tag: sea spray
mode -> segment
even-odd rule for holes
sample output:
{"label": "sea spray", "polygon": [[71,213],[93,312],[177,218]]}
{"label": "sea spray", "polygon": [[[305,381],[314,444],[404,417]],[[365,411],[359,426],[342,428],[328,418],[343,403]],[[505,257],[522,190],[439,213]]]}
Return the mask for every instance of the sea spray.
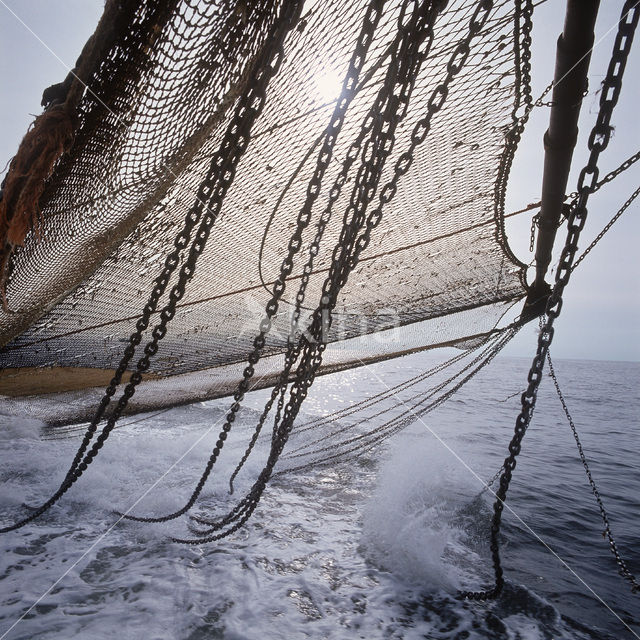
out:
{"label": "sea spray", "polygon": [[427,591],[443,590],[450,593],[479,578],[478,567],[486,563],[477,553],[478,542],[473,530],[475,517],[487,517],[485,501],[473,501],[478,492],[465,469],[422,427],[422,433],[414,432],[401,437],[381,468],[376,492],[365,507],[362,540],[366,554],[373,563],[407,581],[420,583]]}
{"label": "sea spray", "polygon": [[[189,547],[168,542],[167,537],[187,532],[185,520],[155,526],[121,522],[112,529],[114,508],[126,509],[194,444],[200,442],[135,509],[147,515],[169,509],[191,486],[212,444],[206,433],[228,409],[228,399],[174,410],[118,429],[82,484],[45,517],[22,532],[0,537],[0,636],[38,600],[37,604],[6,639],[119,638],[244,638],[248,640],[310,638],[517,640],[620,640],[632,637],[622,624],[583,590],[572,575],[509,513],[504,531],[507,584],[499,602],[483,604],[461,602],[454,597],[456,585],[478,587],[492,579],[488,543],[491,497],[472,476],[419,422],[389,443],[390,447],[366,452],[358,460],[274,477],[254,518],[243,532],[218,544]],[[541,388],[541,402],[509,505],[569,562],[628,621],[637,607],[636,597],[621,588],[596,521],[588,518],[593,501],[588,485],[577,484],[566,457],[574,445],[570,433],[553,426],[558,406],[551,384]],[[603,386],[603,402],[577,414],[590,454],[597,456],[599,477],[615,467],[616,473],[607,483],[620,535],[633,550],[640,544],[632,515],[637,512],[637,467],[632,456],[638,448],[638,398],[624,386],[639,376],[638,365],[558,362],[559,373],[566,378],[576,407],[597,383]],[[501,401],[519,384],[518,373],[529,362],[500,358],[470,388],[463,404],[451,404],[429,416],[428,425],[483,478],[490,478],[501,462],[512,429],[513,407]],[[6,481],[5,519],[23,511],[21,503],[38,501],[66,470],[63,464],[77,449],[77,438],[49,441],[50,431],[17,423],[3,426],[11,436],[0,440],[0,469]],[[213,477],[195,511],[210,515],[222,514],[250,485],[268,452],[269,431],[239,476],[237,495],[229,497],[227,480],[256,422],[250,409],[237,420],[218,474]],[[356,382],[353,371],[321,379],[303,419],[314,418]],[[396,384],[412,371],[431,366],[430,354],[415,354],[402,360],[402,368],[376,364],[386,384]],[[397,549],[383,545],[383,525],[387,526],[387,540],[404,537],[406,571],[392,566]],[[439,538],[445,538],[443,556],[432,566],[427,561]],[[247,398],[259,411],[268,390]],[[577,528],[570,503],[586,514]],[[575,382],[591,381],[576,391]]]}

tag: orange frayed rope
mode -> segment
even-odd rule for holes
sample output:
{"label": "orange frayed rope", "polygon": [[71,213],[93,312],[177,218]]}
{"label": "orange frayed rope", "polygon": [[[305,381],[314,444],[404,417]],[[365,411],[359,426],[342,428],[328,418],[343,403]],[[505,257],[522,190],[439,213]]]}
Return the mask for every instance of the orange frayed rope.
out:
{"label": "orange frayed rope", "polygon": [[23,246],[28,233],[33,230],[39,240],[40,234],[40,215],[39,200],[59,158],[71,148],[74,138],[74,117],[64,104],[52,107],[36,118],[23,139],[16,155],[12,160],[4,183],[0,203],[0,294],[5,311],[8,311],[6,288],[10,258],[17,246]]}

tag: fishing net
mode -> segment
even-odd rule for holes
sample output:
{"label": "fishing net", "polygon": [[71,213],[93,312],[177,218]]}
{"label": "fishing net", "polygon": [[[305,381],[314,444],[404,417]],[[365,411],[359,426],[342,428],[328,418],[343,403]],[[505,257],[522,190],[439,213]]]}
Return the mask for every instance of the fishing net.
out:
{"label": "fishing net", "polygon": [[[392,67],[407,58],[393,45],[409,20],[414,3],[306,1],[284,33],[281,54],[259,100],[260,112],[229,148],[241,100],[249,94],[290,2],[241,1],[107,1],[103,21],[77,61],[76,75],[45,92],[46,115],[63,114],[73,140],[52,143],[58,120],[36,122],[32,136],[42,147],[61,151],[35,191],[7,178],[4,190],[3,307],[0,311],[0,393],[8,395],[6,410],[60,423],[88,419],[118,363],[171,252],[177,251],[176,272],[189,261],[188,246],[175,242],[199,201],[201,217],[219,201],[219,210],[156,351],[126,411],[137,411],[231,394],[239,382],[296,231],[296,219],[311,190],[315,194],[304,229],[252,379],[255,387],[274,385],[292,335],[305,329],[319,305],[335,247],[343,243],[343,212],[349,209],[353,186],[373,155],[387,152],[375,189],[394,181],[394,171],[411,145],[421,120],[430,113],[430,132],[412,151],[411,166],[401,175],[368,242],[336,296],[320,372],[335,371],[434,346],[467,344],[486,337],[511,306],[526,294],[525,267],[511,253],[504,237],[504,192],[527,88],[527,23],[512,2],[479,3],[466,0],[431,3],[433,30],[413,57],[425,55],[398,96],[392,145],[354,150]],[[320,183],[316,182],[324,135],[344,97],[340,88],[360,47],[363,61]],[[231,156],[235,163],[224,166],[225,190],[206,184],[215,163]],[[361,26],[371,19],[371,5],[382,5],[369,38],[363,45]],[[468,38],[470,21],[485,4],[488,14],[478,33]],[[452,77],[452,54],[467,37],[465,59]],[[161,305],[150,313],[152,327],[161,318]],[[30,200],[36,201],[20,215],[16,203]],[[329,201],[336,214],[321,223]],[[307,291],[302,302],[295,295],[303,281]],[[313,244],[320,223],[324,225],[321,242]],[[27,218],[29,231],[14,231]]]}

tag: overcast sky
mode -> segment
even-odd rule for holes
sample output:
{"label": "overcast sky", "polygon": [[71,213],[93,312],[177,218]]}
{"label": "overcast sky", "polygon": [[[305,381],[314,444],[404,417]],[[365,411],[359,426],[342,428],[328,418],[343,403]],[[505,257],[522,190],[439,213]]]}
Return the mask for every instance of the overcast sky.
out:
{"label": "overcast sky", "polygon": [[[0,0],[0,75],[2,86],[0,101],[0,169],[14,153],[33,116],[41,112],[40,99],[44,88],[63,79],[97,23],[103,7],[103,0]],[[574,274],[566,293],[562,314],[557,323],[552,352],[556,357],[616,360],[640,360],[640,259],[637,245],[640,234],[640,197]],[[586,158],[586,138],[597,113],[600,84],[605,74],[615,34],[615,26],[622,4],[622,0],[604,0],[601,5],[596,34],[596,45],[591,66],[589,94],[584,100],[578,145],[568,191],[575,190],[577,176]],[[637,124],[640,104],[640,39],[639,34],[626,71],[621,99],[614,113],[615,134],[610,146],[601,156],[601,176],[640,148],[640,129]],[[548,107],[535,110],[518,152],[508,192],[507,210],[512,211],[539,199],[543,156],[542,137],[548,121]],[[565,0],[550,0],[536,9],[534,18],[533,85],[535,97],[552,80],[556,39],[562,29]],[[599,192],[591,201],[588,221],[580,246],[585,247],[640,183],[640,167],[638,162],[627,174]],[[516,255],[527,263],[532,257],[528,250],[530,215],[525,214],[508,225],[509,238]],[[535,343],[533,324],[523,330],[505,352],[511,355],[532,356]],[[564,227],[558,235],[563,239]]]}

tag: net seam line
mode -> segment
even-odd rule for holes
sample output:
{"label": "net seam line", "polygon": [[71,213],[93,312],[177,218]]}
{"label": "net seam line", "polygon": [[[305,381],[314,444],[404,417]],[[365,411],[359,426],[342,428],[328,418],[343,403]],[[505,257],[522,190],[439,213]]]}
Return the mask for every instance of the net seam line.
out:
{"label": "net seam line", "polygon": [[[496,221],[492,218],[488,220],[465,228],[412,244],[400,247],[374,255],[364,257],[359,261],[363,263],[398,253],[452,237],[459,234],[468,232],[484,226],[492,225]],[[138,315],[125,317],[71,331],[13,347],[9,345],[3,348],[0,353],[19,350],[26,347],[63,337],[74,335],[95,329],[137,319]],[[218,295],[178,304],[175,309],[180,309],[259,289],[263,289],[265,285],[261,283]],[[302,278],[302,273],[288,277],[287,282],[295,281]],[[325,273],[329,271],[328,267],[314,270],[313,274]],[[460,310],[476,308],[476,306],[469,306],[446,313],[454,313]],[[513,298],[493,300],[488,303],[498,302]],[[273,286],[275,282],[269,282],[267,286]],[[516,214],[505,214],[505,218]]]}
{"label": "net seam line", "polygon": [[[527,294],[524,292],[516,292],[518,293],[503,296],[499,298],[495,298],[487,303],[464,305],[457,307],[451,307],[446,314],[437,314],[420,318],[402,323],[395,328],[402,327],[421,322],[431,320],[453,314],[489,306],[500,303],[506,303],[523,298]],[[125,318],[103,324],[81,329],[36,341],[17,347],[9,347],[4,349],[5,352],[13,351],[17,351],[25,347],[41,344],[62,337],[66,337],[78,334],[91,329],[98,328],[132,320],[137,318],[137,316],[133,318]],[[231,294],[222,294],[221,296],[217,296],[181,305],[176,308],[180,309],[202,303],[216,300]],[[232,293],[242,293],[252,290],[262,288],[262,285],[256,285],[246,290],[241,290]],[[444,294],[441,292],[420,298],[424,300]],[[378,331],[371,331],[369,332],[351,336],[354,338],[366,335],[370,335]],[[230,361],[224,364],[234,364],[238,362],[243,362],[246,360],[242,359],[237,361]],[[346,315],[352,315],[336,313],[335,316]],[[459,340],[464,340],[468,339],[465,335]],[[0,371],[4,370],[0,367]]]}

